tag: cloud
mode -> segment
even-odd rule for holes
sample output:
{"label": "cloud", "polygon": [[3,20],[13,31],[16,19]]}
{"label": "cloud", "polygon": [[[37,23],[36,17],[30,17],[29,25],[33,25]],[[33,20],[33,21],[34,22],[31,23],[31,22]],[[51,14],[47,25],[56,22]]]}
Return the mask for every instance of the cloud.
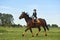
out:
{"label": "cloud", "polygon": [[0,6],[0,12],[13,12],[18,10],[19,9],[7,6]]}

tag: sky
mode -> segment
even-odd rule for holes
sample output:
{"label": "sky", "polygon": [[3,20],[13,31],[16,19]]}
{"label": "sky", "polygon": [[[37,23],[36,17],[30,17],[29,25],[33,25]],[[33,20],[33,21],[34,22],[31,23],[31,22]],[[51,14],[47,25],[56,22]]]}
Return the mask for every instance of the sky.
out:
{"label": "sky", "polygon": [[47,24],[56,24],[60,26],[60,0],[0,0],[0,11],[1,13],[5,13],[12,14],[14,18],[14,23],[17,24],[26,25],[26,23],[24,19],[21,19],[20,21],[19,17],[24,10],[26,12],[30,15],[28,16],[32,16],[33,12],[33,9],[37,9],[37,16],[38,18],[42,18],[46,20]]}

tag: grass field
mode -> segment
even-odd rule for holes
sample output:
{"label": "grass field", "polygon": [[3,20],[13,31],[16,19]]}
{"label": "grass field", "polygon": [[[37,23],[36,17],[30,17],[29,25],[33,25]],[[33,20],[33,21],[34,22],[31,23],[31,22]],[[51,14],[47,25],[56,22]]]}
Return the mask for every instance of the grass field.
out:
{"label": "grass field", "polygon": [[[33,38],[31,34],[30,31],[27,31],[26,35],[23,37],[22,36],[22,31],[23,33],[26,28],[20,28],[14,27],[16,28],[10,27],[11,28],[7,27],[0,27],[0,40],[60,40],[60,28],[50,28],[50,31],[47,31],[48,36],[44,36],[44,32],[42,28],[41,27],[41,31],[37,37],[35,34]],[[33,31],[36,35],[36,32],[39,30],[37,28],[33,28]]]}

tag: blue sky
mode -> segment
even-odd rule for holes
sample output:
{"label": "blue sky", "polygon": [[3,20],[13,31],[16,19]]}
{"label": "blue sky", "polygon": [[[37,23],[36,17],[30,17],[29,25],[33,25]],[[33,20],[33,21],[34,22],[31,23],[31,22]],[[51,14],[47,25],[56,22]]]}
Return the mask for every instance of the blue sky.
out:
{"label": "blue sky", "polygon": [[24,11],[28,12],[29,15],[32,16],[33,10],[34,9],[36,8],[37,10],[37,17],[40,18],[44,18],[47,22],[49,24],[56,24],[60,26],[60,0],[0,0],[0,12],[3,13],[8,13],[13,15],[14,19],[14,23],[24,25],[26,25],[26,23],[24,19],[20,20],[19,21],[19,17],[22,11]]}

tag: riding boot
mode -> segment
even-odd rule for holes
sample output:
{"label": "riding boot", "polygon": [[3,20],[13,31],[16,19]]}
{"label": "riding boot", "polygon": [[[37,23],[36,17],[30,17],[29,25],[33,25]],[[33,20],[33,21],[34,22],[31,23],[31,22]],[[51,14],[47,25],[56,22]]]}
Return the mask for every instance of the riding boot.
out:
{"label": "riding boot", "polygon": [[37,23],[37,20],[35,18],[34,23]]}
{"label": "riding boot", "polygon": [[36,25],[36,20],[34,20],[34,25]]}
{"label": "riding boot", "polygon": [[34,24],[35,26],[35,23]]}

